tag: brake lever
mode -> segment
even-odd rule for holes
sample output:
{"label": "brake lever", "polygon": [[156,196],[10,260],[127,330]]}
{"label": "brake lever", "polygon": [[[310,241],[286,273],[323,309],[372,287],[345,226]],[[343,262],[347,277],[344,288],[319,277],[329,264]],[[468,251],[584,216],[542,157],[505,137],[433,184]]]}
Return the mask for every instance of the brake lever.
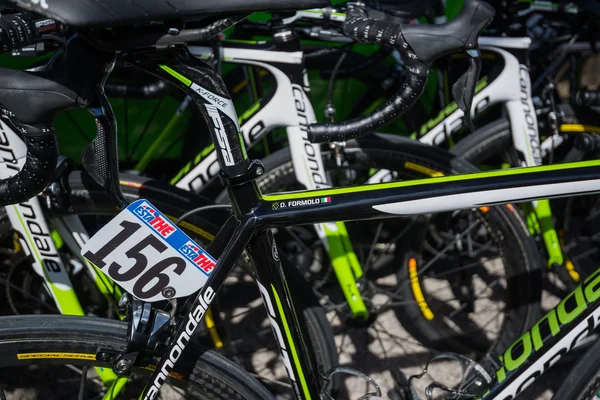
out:
{"label": "brake lever", "polygon": [[471,112],[476,86],[479,78],[481,67],[481,54],[479,48],[474,48],[472,49],[467,49],[467,53],[469,60],[469,69],[456,81],[452,87],[452,94],[458,106],[464,113],[465,122],[467,126],[472,132],[476,129],[472,121]]}

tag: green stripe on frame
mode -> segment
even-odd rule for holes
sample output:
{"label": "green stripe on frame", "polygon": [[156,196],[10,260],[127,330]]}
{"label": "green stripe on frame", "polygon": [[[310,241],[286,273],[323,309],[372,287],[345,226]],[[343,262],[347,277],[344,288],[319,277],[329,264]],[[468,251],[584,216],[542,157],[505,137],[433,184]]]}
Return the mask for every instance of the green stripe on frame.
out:
{"label": "green stripe on frame", "polygon": [[276,290],[272,284],[272,289],[277,304],[278,310],[282,320],[285,332],[295,366],[298,373],[298,380],[300,381],[305,398],[305,399],[310,400],[311,398],[310,393],[308,389],[304,375],[299,362],[298,354],[292,339],[291,334],[282,306],[280,299]]}
{"label": "green stripe on frame", "polygon": [[32,253],[39,265],[45,277],[45,280],[52,295],[55,299],[60,312],[64,315],[69,315],[84,316],[85,314],[80,304],[77,296],[73,288],[61,289],[53,282],[49,276],[43,261],[24,221],[17,205],[13,205],[13,208],[22,226]]}
{"label": "green stripe on frame", "polygon": [[446,182],[454,182],[458,181],[482,179],[497,177],[507,177],[540,172],[547,172],[565,170],[588,167],[600,167],[600,160],[589,161],[534,167],[520,168],[516,168],[504,170],[447,176],[407,181],[395,182],[379,184],[364,185],[344,188],[294,192],[270,195],[263,195],[264,201],[277,201],[318,197],[357,193],[371,191],[423,185]]}
{"label": "green stripe on frame", "polygon": [[169,74],[174,77],[187,86],[191,86],[192,82],[192,81],[187,78],[176,71],[165,65],[159,65],[159,67]]}

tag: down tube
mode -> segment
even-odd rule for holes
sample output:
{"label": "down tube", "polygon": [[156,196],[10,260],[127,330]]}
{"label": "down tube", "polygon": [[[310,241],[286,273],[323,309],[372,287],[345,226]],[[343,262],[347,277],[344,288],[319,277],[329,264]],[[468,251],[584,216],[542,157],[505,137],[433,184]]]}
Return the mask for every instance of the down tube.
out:
{"label": "down tube", "polygon": [[506,350],[500,357],[501,366],[496,372],[494,383],[489,392],[484,395],[482,399],[512,400],[527,387],[572,349],[582,340],[591,335],[600,324],[600,268],[579,286],[562,300],[557,307],[551,310]]}
{"label": "down tube", "polygon": [[211,248],[218,252],[226,239],[224,235],[231,235],[231,239],[225,247],[222,253],[218,258],[215,268],[202,288],[197,293],[190,307],[190,311],[179,324],[175,335],[169,343],[162,357],[158,363],[140,398],[144,400],[153,400],[158,397],[159,391],[167,380],[175,365],[191,340],[197,327],[202,321],[218,291],[229,274],[242,253],[252,234],[254,227],[253,221],[245,220],[239,223],[235,218],[230,218],[215,239],[216,247]]}
{"label": "down tube", "polygon": [[303,310],[295,310],[293,300],[290,294],[284,269],[282,267],[273,236],[269,229],[259,234],[255,235],[249,244],[248,249],[257,274],[257,283],[262,296],[273,331],[280,348],[281,357],[290,379],[297,399],[307,400],[320,398],[320,386],[314,369],[315,361],[310,358],[302,332],[307,332],[303,328],[297,315]]}

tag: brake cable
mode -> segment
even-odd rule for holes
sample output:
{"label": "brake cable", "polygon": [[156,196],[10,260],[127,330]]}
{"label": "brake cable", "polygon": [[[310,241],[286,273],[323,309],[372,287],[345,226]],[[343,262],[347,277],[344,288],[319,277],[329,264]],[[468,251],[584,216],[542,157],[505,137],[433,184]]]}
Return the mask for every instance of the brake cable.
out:
{"label": "brake cable", "polygon": [[[324,112],[325,116],[329,121],[329,123],[334,123],[336,110],[333,104],[333,93],[335,85],[336,77],[341,66],[344,62],[348,54],[352,49],[353,43],[346,45],[332,71],[329,81],[327,98],[328,100]],[[346,143],[332,142],[329,147],[334,151],[336,164],[340,168],[342,165],[342,149]]]}
{"label": "brake cable", "polygon": [[336,110],[333,104],[333,94],[335,83],[336,77],[339,70],[346,58],[348,53],[352,50],[352,44],[346,45],[335,66],[332,72],[329,80],[327,100],[328,99],[324,113],[326,118],[328,119],[330,123],[334,123]]}

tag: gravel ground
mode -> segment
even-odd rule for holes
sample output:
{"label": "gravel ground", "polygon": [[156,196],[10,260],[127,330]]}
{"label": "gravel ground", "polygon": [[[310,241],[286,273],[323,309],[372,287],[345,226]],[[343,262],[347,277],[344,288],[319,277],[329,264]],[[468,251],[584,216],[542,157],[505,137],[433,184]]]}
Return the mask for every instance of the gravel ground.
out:
{"label": "gravel ground", "polygon": [[[341,365],[355,369],[367,374],[379,384],[383,398],[389,398],[389,391],[394,388],[394,380],[390,371],[394,368],[400,368],[406,376],[420,373],[427,361],[433,355],[402,327],[393,311],[389,310],[379,315],[375,322],[368,328],[347,329],[336,313],[331,312],[328,316],[335,331],[340,331],[335,335]],[[557,364],[522,394],[519,398],[531,400],[549,400],[564,376],[568,373],[572,362],[566,361]],[[433,378],[440,382],[450,384],[457,382],[461,376],[456,363],[446,362],[430,366],[429,373],[426,377]],[[342,397],[355,400],[373,389],[363,378],[349,377],[344,381],[348,393]],[[276,358],[276,353],[258,355],[254,361],[255,368],[263,367],[262,373],[267,372],[275,377],[284,377],[285,372],[282,367],[273,365],[272,361]],[[543,293],[542,307],[547,310],[558,305],[559,298],[552,294],[555,288],[549,283]],[[436,294],[441,298],[448,294],[439,283],[430,282],[424,284],[435,286],[428,288],[430,293],[437,289]],[[483,282],[475,282],[476,291],[486,297]],[[393,276],[382,277],[379,283],[396,284]],[[483,302],[477,305],[486,309],[495,309],[494,303]],[[424,389],[430,381],[424,379],[423,385],[416,385],[424,399]],[[491,332],[500,325],[500,321],[491,321],[497,325],[488,323]],[[488,267],[488,272],[492,273],[500,267],[492,265]],[[492,340],[493,335],[486,332]],[[379,302],[385,302],[383,297]]]}
{"label": "gravel ground", "polygon": [[[402,327],[391,310],[379,316],[380,332],[373,328],[366,330],[358,330],[337,334],[336,338],[341,364],[366,372],[381,386],[383,398],[388,398],[388,393],[394,386],[394,381],[390,372],[391,368],[399,367],[406,376],[412,375],[421,372],[424,364],[432,354],[428,351]],[[564,376],[568,373],[570,362],[562,362],[551,369],[543,378],[538,380],[519,397],[523,399],[549,400]],[[443,383],[452,383],[460,380],[460,374],[456,363],[447,362],[437,364],[429,369],[430,376]],[[356,378],[347,378],[346,385],[350,399],[357,399],[368,391],[367,386],[363,380]],[[559,299],[547,290],[543,292],[542,307],[549,310],[558,304]],[[393,337],[380,333],[384,330],[395,333]],[[417,390],[423,390],[427,384],[417,386]],[[480,307],[488,307],[491,305],[479,304]],[[334,318],[334,327],[337,322]]]}

